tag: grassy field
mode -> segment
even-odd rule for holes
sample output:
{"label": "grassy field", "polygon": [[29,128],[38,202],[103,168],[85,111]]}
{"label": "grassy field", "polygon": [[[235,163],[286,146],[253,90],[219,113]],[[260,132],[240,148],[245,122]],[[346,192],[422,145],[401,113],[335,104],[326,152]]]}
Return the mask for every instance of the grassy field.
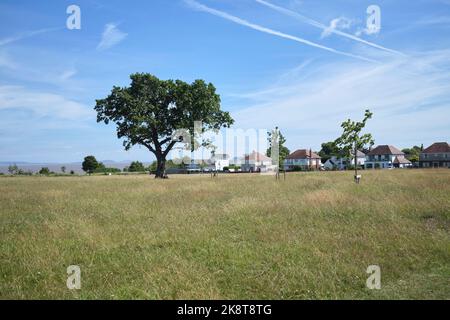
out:
{"label": "grassy field", "polygon": [[[386,170],[364,172],[361,185],[354,185],[351,172],[290,173],[284,181],[275,181],[273,177],[254,175],[221,175],[217,180],[206,176],[172,176],[168,181],[157,181],[147,176],[46,177],[0,177],[0,298],[79,299],[303,299],[398,299],[435,298],[450,299],[450,170]],[[68,290],[66,286],[66,268],[70,265],[80,265],[82,274],[82,290]],[[381,266],[382,290],[366,289],[367,267],[374,264]]]}

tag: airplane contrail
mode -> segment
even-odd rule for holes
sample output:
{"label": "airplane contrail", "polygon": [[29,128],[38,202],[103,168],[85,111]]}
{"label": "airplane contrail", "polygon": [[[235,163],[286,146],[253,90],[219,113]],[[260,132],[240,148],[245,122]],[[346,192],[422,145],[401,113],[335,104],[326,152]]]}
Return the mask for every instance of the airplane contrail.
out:
{"label": "airplane contrail", "polygon": [[291,35],[265,27],[252,23],[240,18],[219,10],[211,8],[198,2],[194,0],[183,0],[193,8],[201,11],[206,12],[241,25],[245,26],[258,31],[294,41],[324,50],[349,57],[355,58],[361,60],[370,62],[379,63],[379,61],[374,60],[364,57],[341,51],[328,47]]}
{"label": "airplane contrail", "polygon": [[355,41],[360,42],[378,49],[399,55],[406,56],[404,53],[391,49],[387,48],[365,40],[351,34],[343,32],[339,30],[334,29],[330,29],[325,25],[317,21],[312,19],[293,11],[273,4],[263,0],[254,0],[258,3],[279,12],[297,19],[323,30],[327,30],[338,35],[351,39]]}
{"label": "airplane contrail", "polygon": [[33,37],[33,36],[45,33],[60,30],[64,28],[44,28],[46,29],[42,29],[31,31],[23,32],[20,34],[6,38],[2,39],[0,39],[0,46],[2,46],[21,40],[25,38]]}

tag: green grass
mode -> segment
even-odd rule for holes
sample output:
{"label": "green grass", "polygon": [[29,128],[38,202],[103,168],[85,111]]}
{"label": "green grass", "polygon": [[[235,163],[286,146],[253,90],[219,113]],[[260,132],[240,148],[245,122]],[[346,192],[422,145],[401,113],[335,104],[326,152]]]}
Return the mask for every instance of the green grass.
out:
{"label": "green grass", "polygon": [[[146,176],[42,177],[0,177],[0,298],[5,299],[314,299],[413,299],[450,298],[450,170],[387,170],[363,172],[361,185],[353,184],[351,172],[290,173],[285,181],[258,175],[221,175],[217,180],[206,176],[173,176],[167,181],[158,181]],[[82,290],[69,291],[66,286],[66,268],[70,265],[80,265],[82,273]],[[382,290],[366,289],[367,267],[373,264],[380,265],[382,274]]]}

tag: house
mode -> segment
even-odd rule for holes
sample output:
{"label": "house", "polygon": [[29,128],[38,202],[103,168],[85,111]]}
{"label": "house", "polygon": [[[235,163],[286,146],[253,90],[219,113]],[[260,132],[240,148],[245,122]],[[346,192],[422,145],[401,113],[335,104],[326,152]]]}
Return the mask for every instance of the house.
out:
{"label": "house", "polygon": [[395,147],[390,145],[380,145],[373,149],[366,155],[365,166],[366,169],[385,168],[404,168],[413,166],[411,162],[405,158],[405,154],[401,151]]}
{"label": "house", "polygon": [[209,162],[210,166],[211,169],[219,171],[223,171],[224,169],[224,167],[229,167],[230,165],[230,159],[228,154],[214,154],[208,162]]}
{"label": "house", "polygon": [[321,157],[316,153],[309,150],[303,149],[299,149],[289,155],[285,159],[283,164],[285,170],[293,170],[297,168],[304,170],[308,170],[312,169],[317,170],[321,168]]}
{"label": "house", "polygon": [[[346,157],[339,157],[333,156],[325,162],[324,167],[325,169],[330,170],[345,170],[350,166],[354,166],[354,157],[350,158]],[[365,163],[366,156],[363,152],[359,151],[357,151],[357,165],[361,167],[363,167]]]}
{"label": "house", "polygon": [[272,171],[276,168],[275,167],[272,163],[272,159],[262,154],[255,151],[254,150],[251,154],[247,155],[244,156],[244,162],[241,167],[242,171],[249,172],[265,172]]}
{"label": "house", "polygon": [[438,167],[450,168],[450,145],[446,142],[437,142],[422,151],[419,157],[419,166],[423,168],[440,168]]}

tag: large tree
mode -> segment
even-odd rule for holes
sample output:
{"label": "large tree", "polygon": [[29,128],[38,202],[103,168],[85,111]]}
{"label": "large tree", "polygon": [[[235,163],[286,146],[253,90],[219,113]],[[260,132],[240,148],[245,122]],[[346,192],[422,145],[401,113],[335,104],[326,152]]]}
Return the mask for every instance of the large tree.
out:
{"label": "large tree", "polygon": [[370,133],[361,134],[361,132],[365,127],[368,120],[372,118],[373,114],[370,110],[366,110],[365,115],[363,120],[358,122],[349,119],[341,124],[342,129],[343,127],[343,132],[341,136],[335,140],[335,144],[339,147],[340,151],[351,159],[353,156],[354,162],[355,176],[355,180],[358,181],[357,178],[358,173],[357,168],[357,154],[358,150],[364,149],[368,144],[370,147],[375,143]]}
{"label": "large tree", "polygon": [[[117,135],[119,139],[124,138],[123,144],[126,150],[137,144],[145,147],[154,154],[157,160],[157,165],[155,178],[165,178],[166,157],[178,141],[186,143],[186,138],[178,134],[180,129],[188,130],[191,137],[191,141],[195,141],[196,135],[194,128],[194,121],[202,121],[201,131],[204,132],[211,129],[218,130],[222,127],[229,127],[233,122],[230,113],[220,110],[220,99],[213,84],[208,84],[201,80],[196,80],[191,84],[178,80],[161,80],[151,74],[141,73],[131,74],[131,84],[127,87],[120,87],[114,86],[108,98],[96,100],[97,122],[103,122],[107,124],[111,121],[117,124]],[[200,145],[191,142],[191,152]]]}
{"label": "large tree", "polygon": [[82,168],[86,173],[91,174],[99,167],[99,163],[98,162],[94,156],[90,155],[90,156],[85,157],[83,162],[82,163]]}

